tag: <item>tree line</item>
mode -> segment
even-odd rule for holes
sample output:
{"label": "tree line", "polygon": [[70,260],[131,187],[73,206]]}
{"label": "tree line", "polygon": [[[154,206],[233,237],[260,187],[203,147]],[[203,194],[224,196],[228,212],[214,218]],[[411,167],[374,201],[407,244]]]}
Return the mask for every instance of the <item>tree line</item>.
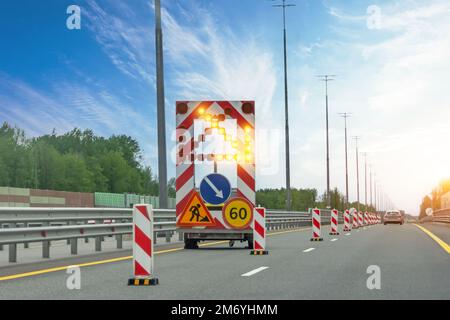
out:
{"label": "tree line", "polygon": [[[158,182],[150,167],[142,165],[142,159],[141,148],[136,140],[126,135],[116,135],[106,138],[94,135],[92,130],[81,130],[76,128],[71,131],[58,136],[54,131],[50,134],[32,138],[27,138],[23,130],[5,123],[0,127],[0,186],[82,192],[91,192],[132,193],[154,195],[158,195]],[[174,191],[172,186],[171,190],[172,195]]]}
{"label": "tree line", "polygon": [[[317,189],[297,189],[293,188],[291,191],[292,202],[291,207],[293,211],[305,211],[311,208],[327,208],[326,193],[324,193],[319,197]],[[286,208],[286,189],[282,188],[283,189],[266,189],[258,190],[256,194],[256,204],[271,209],[282,210]],[[330,191],[331,208],[341,211],[351,208],[358,208],[358,202],[353,202],[346,205],[345,196],[336,187]],[[360,210],[374,211],[375,209],[369,206],[367,208],[362,204],[360,202]]]}

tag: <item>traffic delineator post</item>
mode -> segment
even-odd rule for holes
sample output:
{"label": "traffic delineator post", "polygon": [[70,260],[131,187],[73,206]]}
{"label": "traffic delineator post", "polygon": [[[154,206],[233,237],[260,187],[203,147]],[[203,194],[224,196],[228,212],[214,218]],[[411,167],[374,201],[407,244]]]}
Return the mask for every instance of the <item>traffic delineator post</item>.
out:
{"label": "traffic delineator post", "polygon": [[331,215],[330,219],[331,223],[330,224],[331,228],[330,235],[337,235],[341,234],[338,231],[338,210],[334,209],[332,210],[331,211]]}
{"label": "traffic delineator post", "polygon": [[363,212],[359,211],[361,212],[358,212],[358,222],[359,226],[363,227],[364,225]]}
{"label": "traffic delineator post", "polygon": [[129,279],[128,284],[130,286],[150,286],[159,284],[159,279],[154,274],[153,245],[154,244],[153,237],[153,209],[151,205],[141,204],[133,206],[133,277]]}
{"label": "traffic delineator post", "polygon": [[343,232],[347,232],[351,231],[350,216],[350,212],[348,209],[344,211],[344,225]]}
{"label": "traffic delineator post", "polygon": [[266,255],[269,253],[266,249],[266,209],[261,207],[255,207],[253,214],[253,250],[249,253],[252,255]]}
{"label": "traffic delineator post", "polygon": [[358,229],[359,227],[358,218],[358,214],[357,210],[353,209],[352,214],[353,229]]}
{"label": "traffic delineator post", "polygon": [[323,241],[323,238],[321,238],[321,213],[320,209],[316,209],[318,208],[312,210],[312,236],[311,241]]}

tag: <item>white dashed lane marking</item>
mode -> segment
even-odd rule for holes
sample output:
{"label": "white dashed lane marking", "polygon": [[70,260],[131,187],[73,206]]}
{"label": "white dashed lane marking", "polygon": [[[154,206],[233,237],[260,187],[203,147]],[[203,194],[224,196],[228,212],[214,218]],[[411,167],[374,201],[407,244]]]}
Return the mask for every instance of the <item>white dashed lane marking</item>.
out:
{"label": "white dashed lane marking", "polygon": [[260,272],[265,270],[269,268],[270,267],[262,266],[264,267],[260,267],[249,272],[242,274],[241,276],[245,277],[249,277]]}

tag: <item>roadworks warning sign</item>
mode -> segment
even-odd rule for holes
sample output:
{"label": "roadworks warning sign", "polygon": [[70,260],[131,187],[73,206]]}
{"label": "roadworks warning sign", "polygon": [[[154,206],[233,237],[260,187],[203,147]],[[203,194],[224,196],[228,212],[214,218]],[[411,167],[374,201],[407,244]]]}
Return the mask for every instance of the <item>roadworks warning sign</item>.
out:
{"label": "roadworks warning sign", "polygon": [[192,196],[180,217],[179,217],[177,225],[179,226],[194,227],[211,227],[216,225],[213,218],[197,192],[193,192]]}

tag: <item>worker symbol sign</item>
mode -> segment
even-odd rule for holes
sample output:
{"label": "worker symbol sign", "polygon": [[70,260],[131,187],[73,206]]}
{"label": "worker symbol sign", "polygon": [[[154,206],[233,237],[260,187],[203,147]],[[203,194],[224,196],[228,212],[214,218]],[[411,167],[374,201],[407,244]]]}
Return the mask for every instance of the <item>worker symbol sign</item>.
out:
{"label": "worker symbol sign", "polygon": [[207,204],[218,205],[222,204],[227,201],[231,194],[231,185],[228,179],[224,176],[220,174],[214,173],[215,174],[210,174],[205,177],[202,181],[200,185],[200,194]]}
{"label": "worker symbol sign", "polygon": [[193,192],[193,194],[191,198],[180,217],[178,221],[178,226],[188,226],[192,227],[201,226],[206,226],[210,227],[216,225],[210,213],[204,204],[201,200],[197,192]]}

